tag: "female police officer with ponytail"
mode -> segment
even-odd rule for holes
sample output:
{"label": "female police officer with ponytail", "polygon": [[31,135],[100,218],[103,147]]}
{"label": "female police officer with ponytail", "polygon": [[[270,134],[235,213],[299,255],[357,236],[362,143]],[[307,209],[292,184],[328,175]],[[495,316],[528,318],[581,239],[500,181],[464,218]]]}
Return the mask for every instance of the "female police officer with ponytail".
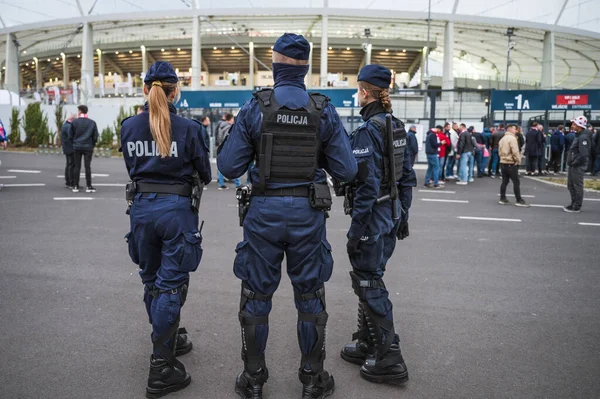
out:
{"label": "female police officer with ponytail", "polygon": [[156,398],[189,386],[191,379],[184,366],[176,357],[192,350],[192,344],[187,339],[184,329],[179,329],[180,310],[184,303],[189,283],[189,273],[197,270],[202,254],[201,244],[202,238],[198,228],[198,213],[191,208],[191,199],[193,180],[192,174],[197,171],[201,181],[207,184],[212,180],[208,154],[208,149],[202,138],[201,127],[198,123],[177,116],[173,103],[178,97],[179,91],[177,74],[168,62],[157,62],[149,68],[144,80],[144,94],[148,97],[144,112],[123,121],[121,145],[127,170],[132,181],[127,189],[132,200],[130,212],[131,231],[127,236],[131,259],[139,266],[141,279],[144,286],[144,301],[152,328],[153,353],[150,362],[150,367],[146,397]]}
{"label": "female police officer with ponytail", "polygon": [[[351,136],[351,143],[358,166],[351,225],[348,234],[347,250],[352,267],[351,278],[353,288],[359,299],[358,316],[358,331],[352,338],[358,341],[347,345],[341,351],[342,359],[362,366],[360,372],[362,377],[372,382],[403,383],[408,379],[408,372],[400,351],[398,336],[395,332],[391,301],[383,280],[386,264],[394,251],[396,240],[408,237],[408,212],[412,199],[412,187],[416,186],[416,177],[410,162],[411,156],[409,148],[406,144],[404,126],[400,120],[394,118],[392,122],[394,159],[386,158],[386,114],[392,113],[388,89],[391,82],[391,71],[380,65],[367,65],[361,69],[358,78],[358,98],[362,108],[360,112],[364,122]],[[390,181],[397,183],[399,203],[391,201],[379,203],[378,199],[390,194]],[[392,206],[397,206],[398,221],[393,219]],[[395,168],[390,168],[390,162],[394,162]],[[388,173],[394,173],[393,179]]]}

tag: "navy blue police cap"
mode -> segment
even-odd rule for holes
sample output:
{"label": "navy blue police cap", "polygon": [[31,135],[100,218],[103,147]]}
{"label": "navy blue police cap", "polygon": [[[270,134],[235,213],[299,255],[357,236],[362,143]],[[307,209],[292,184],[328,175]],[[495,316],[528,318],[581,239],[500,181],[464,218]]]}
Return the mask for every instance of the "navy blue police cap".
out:
{"label": "navy blue police cap", "polygon": [[274,45],[273,50],[290,58],[298,60],[308,60],[310,53],[310,44],[303,36],[291,33],[285,33],[280,37],[278,38]]}
{"label": "navy blue police cap", "polygon": [[370,64],[363,67],[360,71],[357,80],[365,82],[381,88],[389,88],[391,81],[391,71],[383,66],[376,64]]}
{"label": "navy blue police cap", "polygon": [[170,63],[163,61],[158,61],[151,65],[151,66],[146,74],[144,79],[144,83],[148,85],[155,81],[158,81],[170,83],[177,83],[178,79],[177,75],[173,67]]}

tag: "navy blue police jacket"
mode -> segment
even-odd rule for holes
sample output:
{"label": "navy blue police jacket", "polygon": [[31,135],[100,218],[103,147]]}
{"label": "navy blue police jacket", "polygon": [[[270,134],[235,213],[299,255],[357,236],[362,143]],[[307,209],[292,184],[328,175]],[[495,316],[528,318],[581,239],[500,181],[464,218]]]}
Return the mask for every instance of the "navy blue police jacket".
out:
{"label": "navy blue police jacket", "polygon": [[170,153],[168,157],[163,158],[159,155],[157,146],[150,131],[149,120],[149,113],[145,112],[126,119],[122,122],[121,133],[121,147],[128,172],[131,179],[137,182],[160,184],[173,184],[193,185],[192,173],[197,169],[201,181],[207,184],[211,181],[211,171],[207,145],[202,137],[201,125],[194,121],[177,116],[175,107],[169,103],[172,141]]}
{"label": "navy blue police jacket", "polygon": [[[227,139],[220,149],[217,159],[217,165],[220,172],[227,178],[238,178],[244,174],[255,159],[258,149],[254,149],[253,142],[260,142],[262,123],[262,113],[259,102],[253,98],[245,103],[240,110],[231,129]],[[319,157],[319,167],[316,171],[313,181],[317,183],[326,183],[325,169],[335,179],[346,182],[352,182],[357,172],[357,165],[352,153],[347,133],[334,106],[328,103],[321,114],[320,127],[321,153]],[[273,64],[275,84],[273,93],[277,102],[281,105],[294,110],[307,106],[310,99],[304,85],[304,76],[308,68],[281,64]],[[308,186],[311,182],[279,183],[271,182],[267,180],[266,189],[274,189],[287,187]],[[252,184],[259,184],[259,168],[252,164],[250,168],[250,180]]]}
{"label": "navy blue police jacket", "polygon": [[[352,220],[348,236],[369,240],[376,240],[380,234],[390,233],[396,222],[392,220],[392,209],[389,201],[376,205],[376,199],[387,193],[380,192],[382,185],[386,183],[381,180],[384,178],[383,161],[385,155],[384,134],[372,120],[376,116],[384,120],[387,113],[379,101],[368,104],[360,112],[364,123],[350,135],[353,152],[359,166],[359,170],[356,180],[356,191],[352,216]],[[400,206],[399,212],[402,221],[408,221],[409,211],[412,201],[412,188],[417,185],[416,175],[410,163],[411,154],[409,146],[406,146],[403,164],[403,174],[401,180],[397,182]]]}

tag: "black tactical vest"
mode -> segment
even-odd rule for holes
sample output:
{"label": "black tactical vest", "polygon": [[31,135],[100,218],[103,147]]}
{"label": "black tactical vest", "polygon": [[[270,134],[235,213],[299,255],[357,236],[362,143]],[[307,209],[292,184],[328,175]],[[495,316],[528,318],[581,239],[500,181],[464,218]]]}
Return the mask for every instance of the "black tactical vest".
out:
{"label": "black tactical vest", "polygon": [[[397,182],[402,178],[404,158],[406,149],[407,139],[407,134],[403,122],[396,118],[393,118],[392,122],[393,128],[393,160],[395,168],[395,181]],[[382,181],[384,185],[387,185],[390,171],[390,161],[386,155],[388,146],[387,139],[385,121],[384,117],[374,116],[372,120],[378,128],[383,136],[384,149],[383,164],[384,175]]]}
{"label": "black tactical vest", "polygon": [[312,182],[315,175],[315,170],[319,167],[318,163],[320,147],[320,123],[321,115],[326,104],[329,100],[326,96],[316,93],[309,93],[310,99],[306,107],[296,110],[292,110],[277,103],[272,89],[265,89],[253,94],[260,105],[263,114],[261,138],[259,143],[255,143],[255,149],[258,155],[256,161],[259,171],[259,191],[264,193],[267,181],[282,183],[293,183]]}

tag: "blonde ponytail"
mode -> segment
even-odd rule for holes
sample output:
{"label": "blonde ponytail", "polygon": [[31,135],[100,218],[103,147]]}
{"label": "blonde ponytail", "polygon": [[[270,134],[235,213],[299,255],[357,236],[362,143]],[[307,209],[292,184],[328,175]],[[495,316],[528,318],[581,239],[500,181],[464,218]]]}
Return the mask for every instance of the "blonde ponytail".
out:
{"label": "blonde ponytail", "polygon": [[362,90],[368,91],[369,96],[376,100],[378,100],[382,105],[385,111],[389,112],[392,111],[392,106],[389,94],[389,88],[381,88],[371,84],[363,81],[358,81],[358,87]]}
{"label": "blonde ponytail", "polygon": [[162,82],[158,81],[154,81],[151,85],[147,85],[148,93],[148,99],[149,121],[150,128],[153,138],[157,145],[158,152],[162,158],[169,156],[171,151],[171,125],[168,96],[177,88],[177,84]]}

